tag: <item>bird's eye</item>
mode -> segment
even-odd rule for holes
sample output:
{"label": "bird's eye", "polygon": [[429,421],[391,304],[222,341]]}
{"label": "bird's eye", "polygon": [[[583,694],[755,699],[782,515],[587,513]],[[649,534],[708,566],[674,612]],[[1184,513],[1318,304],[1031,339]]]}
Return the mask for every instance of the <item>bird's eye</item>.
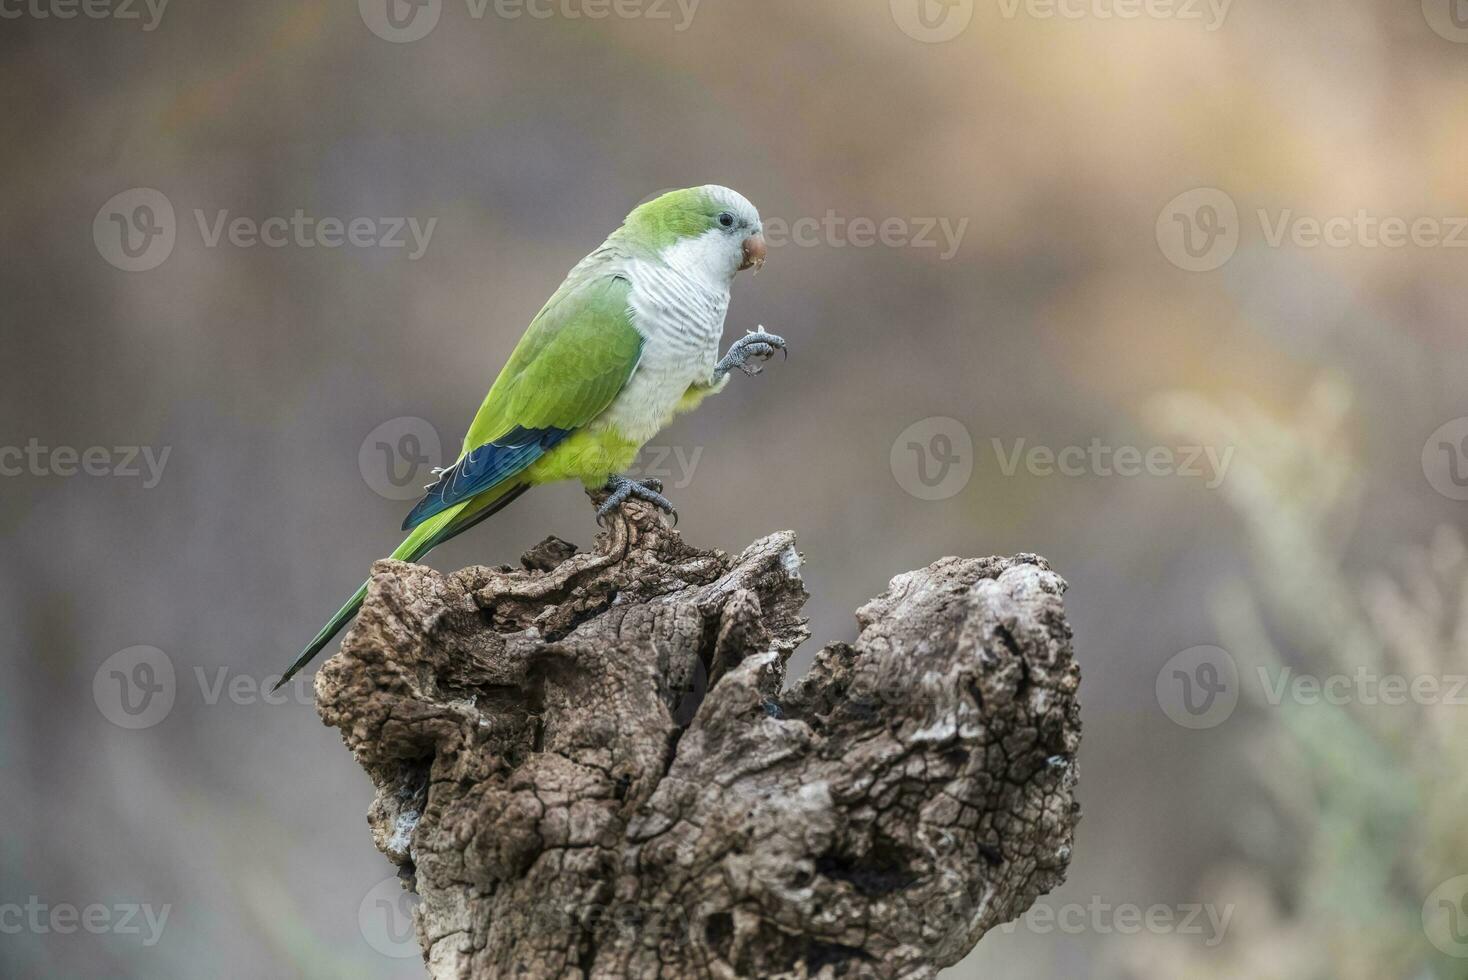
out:
{"label": "bird's eye", "polygon": [[719,224],[725,228],[732,228],[735,222],[734,216],[728,212],[723,212],[718,217]]}

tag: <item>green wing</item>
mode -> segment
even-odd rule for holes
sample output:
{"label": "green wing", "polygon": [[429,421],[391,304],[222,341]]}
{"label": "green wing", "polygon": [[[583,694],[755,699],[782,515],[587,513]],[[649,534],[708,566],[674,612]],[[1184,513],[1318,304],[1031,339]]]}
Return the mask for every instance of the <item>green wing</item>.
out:
{"label": "green wing", "polygon": [[459,459],[443,474],[403,522],[407,531],[435,514],[499,485],[518,474],[556,444],[600,414],[613,401],[637,366],[644,339],[630,322],[630,282],[617,275],[578,276],[574,272],[532,322],[487,395],[467,433]]}
{"label": "green wing", "polygon": [[605,275],[563,285],[534,319],[485,398],[466,435],[463,447],[464,454],[517,428],[574,430],[590,421],[610,404],[635,369],[642,347],[642,335],[631,325],[629,299],[632,284],[619,276]]}

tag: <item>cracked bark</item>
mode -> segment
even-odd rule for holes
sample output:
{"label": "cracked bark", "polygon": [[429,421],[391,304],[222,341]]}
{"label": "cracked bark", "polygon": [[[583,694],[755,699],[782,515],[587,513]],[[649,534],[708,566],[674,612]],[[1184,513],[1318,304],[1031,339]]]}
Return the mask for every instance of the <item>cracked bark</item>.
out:
{"label": "cracked bark", "polygon": [[806,597],[792,532],[772,533],[734,556],[691,548],[651,510],[630,502],[586,554],[552,537],[522,558],[523,569],[472,567],[447,575],[410,563],[378,561],[359,621],[316,679],[317,705],[377,785],[368,820],[376,843],[422,900],[414,916],[429,973],[436,977],[928,977],[963,957],[987,930],[1016,917],[1064,878],[1079,808],[1074,799],[1079,736],[1078,673],[1061,599],[1066,584],[1037,556],[944,560],[894,578],[887,592],[858,609],[859,638],[822,649],[807,675],[785,689],[785,661],[809,633],[799,613]]}

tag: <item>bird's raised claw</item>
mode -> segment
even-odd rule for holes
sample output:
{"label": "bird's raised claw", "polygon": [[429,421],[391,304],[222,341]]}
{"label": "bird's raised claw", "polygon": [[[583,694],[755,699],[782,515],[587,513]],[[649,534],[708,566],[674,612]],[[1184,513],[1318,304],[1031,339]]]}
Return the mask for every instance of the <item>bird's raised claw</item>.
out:
{"label": "bird's raised claw", "polygon": [[779,336],[767,333],[762,328],[757,331],[751,331],[734,343],[726,354],[717,364],[714,371],[715,377],[721,377],[736,368],[748,375],[753,376],[762,373],[763,368],[752,362],[767,360],[779,349],[788,359],[788,348],[785,340]]}

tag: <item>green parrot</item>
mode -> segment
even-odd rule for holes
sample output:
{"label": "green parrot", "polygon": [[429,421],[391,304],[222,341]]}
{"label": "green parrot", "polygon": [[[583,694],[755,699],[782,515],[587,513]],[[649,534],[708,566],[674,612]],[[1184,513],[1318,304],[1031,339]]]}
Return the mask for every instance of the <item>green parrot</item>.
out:
{"label": "green parrot", "polygon": [[[623,475],[640,449],[675,416],[690,410],[725,386],[733,369],[754,375],[760,362],[787,348],[784,339],[760,330],[740,338],[721,359],[717,351],[736,273],[764,266],[766,247],[760,213],[744,196],[723,186],[709,185],[666,193],[632,211],[617,230],[575,267],[530,324],[472,420],[456,463],[442,470],[402,524],[408,535],[390,557],[411,562],[502,509],[532,485],[579,478],[587,488],[611,491],[597,512],[598,522],[631,497],[674,513],[657,480],[634,481]],[[311,661],[359,610],[368,589],[365,582],[310,642],[276,685],[277,690]]]}

